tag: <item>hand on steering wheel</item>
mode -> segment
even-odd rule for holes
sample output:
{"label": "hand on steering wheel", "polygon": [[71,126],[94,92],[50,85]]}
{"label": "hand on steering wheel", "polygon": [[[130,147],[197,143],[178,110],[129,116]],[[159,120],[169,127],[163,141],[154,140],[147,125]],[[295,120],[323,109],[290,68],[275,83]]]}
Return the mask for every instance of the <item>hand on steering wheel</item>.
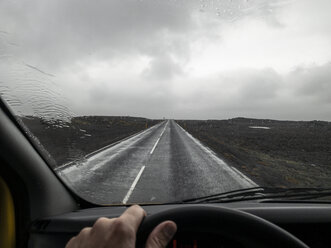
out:
{"label": "hand on steering wheel", "polygon": [[235,240],[240,243],[245,247],[304,248],[309,248],[304,243],[286,231],[275,225],[265,220],[258,217],[241,211],[218,207],[201,206],[179,207],[165,211],[146,217],[146,212],[140,207],[136,205],[129,208],[118,218],[111,219],[101,218],[96,221],[92,228],[84,228],[79,234],[68,242],[66,248],[115,247],[132,247],[164,248],[172,238],[175,233],[178,225],[178,234],[185,233],[204,233],[217,234],[227,238]]}
{"label": "hand on steering wheel", "polygon": [[[136,233],[141,222],[146,215],[146,212],[141,207],[134,205],[129,208],[118,218],[109,219],[107,218],[99,218],[92,227],[87,227],[81,230],[81,232],[75,237],[74,237],[67,243],[66,248],[103,248],[107,247],[128,248],[134,248],[136,243]],[[176,224],[171,221],[164,221],[156,226],[150,233],[146,241],[145,248],[165,248],[168,243],[172,238],[176,231]]]}

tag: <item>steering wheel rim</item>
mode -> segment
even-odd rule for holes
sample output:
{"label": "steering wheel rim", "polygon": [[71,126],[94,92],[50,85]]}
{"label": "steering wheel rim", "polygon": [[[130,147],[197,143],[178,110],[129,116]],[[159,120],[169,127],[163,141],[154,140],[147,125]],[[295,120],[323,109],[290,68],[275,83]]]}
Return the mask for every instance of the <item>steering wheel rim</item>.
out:
{"label": "steering wheel rim", "polygon": [[244,244],[248,244],[248,247],[275,247],[308,248],[308,246],[291,234],[278,226],[257,216],[241,211],[222,207],[206,206],[185,206],[163,211],[146,217],[141,224],[137,233],[137,238],[136,247],[144,247],[146,240],[153,229],[161,222],[167,220],[173,220],[177,225],[178,229],[177,233],[199,232],[219,234]]}

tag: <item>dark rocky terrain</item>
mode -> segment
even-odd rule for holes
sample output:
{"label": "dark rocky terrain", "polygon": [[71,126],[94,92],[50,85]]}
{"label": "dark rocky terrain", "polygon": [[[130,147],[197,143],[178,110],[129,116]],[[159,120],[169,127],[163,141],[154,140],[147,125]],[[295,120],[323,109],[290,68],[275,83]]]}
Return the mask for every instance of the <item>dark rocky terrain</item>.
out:
{"label": "dark rocky terrain", "polygon": [[[182,120],[176,122],[190,133],[221,156],[227,162],[243,172],[251,178],[261,186],[280,187],[331,187],[331,123],[320,121],[287,121],[265,120],[240,118],[225,120],[209,120],[205,121],[195,120]],[[249,128],[254,126],[271,128],[270,129],[254,128]]]}
{"label": "dark rocky terrain", "polygon": [[54,167],[76,160],[92,152],[122,139],[145,129],[159,122],[159,120],[153,120],[136,117],[92,116],[72,117],[71,122],[47,121],[37,117],[26,116],[19,118],[30,131],[33,135],[34,140],[42,145],[51,155],[51,165]]}

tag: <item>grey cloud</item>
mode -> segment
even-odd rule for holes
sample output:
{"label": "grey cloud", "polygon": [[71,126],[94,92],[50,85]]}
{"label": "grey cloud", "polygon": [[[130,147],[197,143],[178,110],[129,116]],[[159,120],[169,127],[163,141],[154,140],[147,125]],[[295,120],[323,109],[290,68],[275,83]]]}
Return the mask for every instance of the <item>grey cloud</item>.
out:
{"label": "grey cloud", "polygon": [[[93,86],[89,91],[93,102],[92,106],[87,106],[87,110],[93,113],[100,111],[120,114],[124,109],[127,114],[140,113],[152,118],[160,118],[164,116],[171,118],[198,119],[208,119],[212,118],[219,119],[241,116],[261,118],[307,120],[315,119],[326,120],[331,120],[330,110],[331,106],[329,98],[331,85],[330,63],[312,68],[300,68],[284,76],[269,68],[261,70],[245,70],[233,71],[201,79],[209,83],[204,86],[203,84],[184,95],[169,90],[169,84],[162,84],[151,87],[143,87],[144,94],[137,92],[137,87],[131,90],[125,85],[118,91],[114,91],[105,85]],[[144,84],[138,80],[134,84]]]}
{"label": "grey cloud", "polygon": [[[283,76],[275,71],[270,69],[258,70],[241,70],[224,73],[216,77],[205,78],[204,80],[209,82],[208,87],[198,89],[185,99],[175,99],[174,101],[180,104],[180,114],[175,117],[203,119],[213,118],[218,119],[242,116],[259,118],[263,118],[295,120],[310,120],[314,119],[323,120],[331,120],[330,108],[331,83],[330,63],[321,66],[302,68]],[[232,89],[229,85],[233,85]]]}
{"label": "grey cloud", "polygon": [[[198,25],[192,13],[192,9],[197,11],[200,1],[182,1],[182,5],[172,1],[130,0],[114,1],[100,0],[97,4],[92,1],[57,1],[47,2],[40,0],[19,3],[3,1],[0,7],[1,23],[10,32],[14,31],[15,40],[21,46],[20,55],[24,55],[27,62],[56,72],[56,67],[63,66],[86,57],[94,56],[100,59],[130,56],[136,53],[143,53],[147,54],[152,50],[155,57],[155,50],[171,49],[175,52],[183,54],[188,47],[184,45],[190,41],[189,29],[195,31],[194,26]],[[242,5],[244,9],[238,9],[241,1],[223,2],[219,7],[213,6],[214,11],[218,8],[225,14],[217,17],[206,12],[207,18],[225,21],[228,15],[240,17],[244,13],[248,15],[260,15],[265,12],[271,15],[268,11],[269,7],[254,1]],[[170,30],[170,35],[164,37],[163,33]],[[212,21],[206,28],[212,30]],[[210,1],[210,7],[214,1]],[[214,25],[220,25],[217,21]],[[158,44],[154,45],[157,39]]]}
{"label": "grey cloud", "polygon": [[[303,18],[309,11],[309,1],[264,1],[203,1],[209,3],[203,12],[199,12],[200,0],[192,1],[143,0],[97,1],[51,1],[37,0],[17,3],[13,1],[0,1],[0,8],[0,58],[0,81],[9,81],[12,88],[19,86],[29,87],[33,80],[38,80],[34,87],[38,87],[49,92],[56,87],[63,88],[65,92],[54,95],[47,104],[51,105],[52,101],[60,101],[61,94],[71,100],[69,105],[79,114],[135,115],[153,118],[189,118],[193,119],[226,118],[241,116],[282,119],[322,119],[331,120],[330,112],[331,106],[331,64],[303,66],[289,73],[279,72],[274,68],[256,69],[253,63],[252,68],[239,68],[229,71],[192,78],[186,66],[196,54],[192,54],[191,45],[201,37],[209,42],[222,41],[222,28],[226,27],[231,33],[234,21],[235,31],[240,29],[240,21],[260,19],[270,24],[270,28],[283,28],[290,23],[291,16],[285,7],[293,2],[298,2],[304,13],[294,18],[299,31],[309,35],[316,29],[321,34],[329,35],[330,15],[323,13],[324,26],[317,22],[309,23],[311,18]],[[93,78],[86,70],[90,69],[90,64],[101,62],[114,65],[141,57],[145,58],[150,62],[138,72],[132,73],[133,68],[128,65],[123,72],[109,71],[107,77]],[[330,6],[330,1],[322,1],[323,8]],[[33,111],[38,112],[38,104],[34,102]],[[41,93],[30,97],[39,97],[46,101]],[[212,6],[211,2],[218,2],[219,6]]]}
{"label": "grey cloud", "polygon": [[177,107],[172,104],[176,104],[176,99],[168,93],[164,92],[156,92],[152,90],[145,92],[145,94],[137,94],[129,89],[125,89],[125,87],[119,91],[114,91],[107,87],[100,86],[102,87],[93,87],[90,91],[90,98],[89,103],[91,100],[95,103],[92,105],[87,105],[83,112],[84,114],[88,114],[92,112],[98,114],[107,113],[111,113],[114,115],[124,115],[143,116],[151,118],[161,118],[164,116],[170,117],[173,116],[175,108]]}
{"label": "grey cloud", "polygon": [[240,73],[240,81],[242,81],[239,94],[243,99],[251,99],[251,101],[262,101],[271,100],[275,98],[277,94],[277,91],[281,84],[282,78],[279,74],[272,69],[268,68],[261,71],[248,71],[246,74],[245,71]]}
{"label": "grey cloud", "polygon": [[309,98],[312,102],[317,103],[331,104],[331,62],[324,65],[320,66],[315,65],[311,67],[299,67],[289,75],[289,79],[293,82],[296,87],[293,89],[294,93],[297,97],[302,97]]}
{"label": "grey cloud", "polygon": [[[86,1],[63,1],[47,2],[43,1],[25,2],[19,6],[13,2],[1,7],[2,24],[15,30],[15,36],[22,48],[21,53],[34,62],[49,64],[52,69],[56,66],[60,66],[87,56],[107,57],[126,56],[131,53],[138,53],[142,50],[148,49],[148,44],[159,35],[160,31],[171,29],[172,33],[185,31],[192,23],[189,10],[169,4],[164,4],[160,1],[137,1],[133,0],[113,1],[98,1],[98,5],[94,2],[85,0]],[[162,47],[162,39],[159,45]]]}
{"label": "grey cloud", "polygon": [[153,58],[149,65],[149,67],[143,72],[143,76],[144,76],[150,79],[157,80],[167,80],[171,79],[178,74],[182,74],[181,66],[177,63],[168,55],[164,55],[162,58],[161,56]]}

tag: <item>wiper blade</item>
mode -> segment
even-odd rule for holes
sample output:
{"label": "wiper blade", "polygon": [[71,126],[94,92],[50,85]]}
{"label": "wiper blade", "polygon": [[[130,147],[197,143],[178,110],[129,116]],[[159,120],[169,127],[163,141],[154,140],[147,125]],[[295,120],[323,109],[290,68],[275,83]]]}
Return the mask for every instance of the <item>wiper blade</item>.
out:
{"label": "wiper blade", "polygon": [[259,193],[259,192],[263,192],[265,188],[263,187],[254,187],[250,188],[245,188],[221,193],[205,196],[193,198],[191,198],[179,201],[173,202],[176,203],[196,203],[205,202],[210,200],[219,199],[223,199],[230,198],[238,196],[238,197],[242,196],[255,195]]}
{"label": "wiper blade", "polygon": [[248,188],[227,192],[206,196],[188,199],[176,202],[177,203],[209,203],[230,202],[251,200],[264,199],[290,199],[301,200],[314,199],[323,197],[327,196],[331,196],[331,188],[283,188],[261,187],[251,187],[253,188]]}
{"label": "wiper blade", "polygon": [[316,199],[324,197],[331,197],[331,188],[290,188],[285,191],[281,192],[278,193],[278,195],[276,194],[272,197],[268,197],[272,199],[277,198],[279,199],[302,200]]}

